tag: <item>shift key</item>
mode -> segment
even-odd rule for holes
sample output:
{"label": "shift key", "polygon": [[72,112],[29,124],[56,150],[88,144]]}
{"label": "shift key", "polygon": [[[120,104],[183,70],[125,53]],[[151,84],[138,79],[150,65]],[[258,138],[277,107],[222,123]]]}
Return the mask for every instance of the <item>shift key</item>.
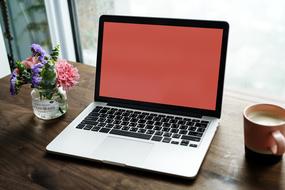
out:
{"label": "shift key", "polygon": [[182,135],[181,139],[186,140],[194,141],[198,142],[202,139],[200,137],[196,137],[187,135]]}

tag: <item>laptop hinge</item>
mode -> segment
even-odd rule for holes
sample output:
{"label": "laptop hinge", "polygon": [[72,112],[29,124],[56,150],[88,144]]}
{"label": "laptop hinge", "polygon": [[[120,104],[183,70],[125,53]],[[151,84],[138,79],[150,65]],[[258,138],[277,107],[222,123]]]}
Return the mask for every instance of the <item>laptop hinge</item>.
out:
{"label": "laptop hinge", "polygon": [[169,109],[163,109],[154,107],[150,107],[142,105],[135,105],[119,103],[109,103],[106,105],[116,107],[130,108],[131,109],[136,109],[140,110],[145,111],[159,112],[168,114],[179,115],[185,116],[198,118],[202,118],[204,116],[200,114],[197,114],[189,112],[185,112],[177,110]]}

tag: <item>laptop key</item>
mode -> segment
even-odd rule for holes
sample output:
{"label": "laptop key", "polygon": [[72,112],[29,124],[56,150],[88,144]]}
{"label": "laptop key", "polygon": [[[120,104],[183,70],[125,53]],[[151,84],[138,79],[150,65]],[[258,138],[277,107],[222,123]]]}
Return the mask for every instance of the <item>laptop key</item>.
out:
{"label": "laptop key", "polygon": [[178,128],[179,125],[177,124],[173,124],[172,123],[171,128]]}
{"label": "laptop key", "polygon": [[193,120],[189,118],[183,118],[183,120],[190,122]]}
{"label": "laptop key", "polygon": [[101,113],[105,113],[103,114],[107,113],[108,110],[102,109],[98,112]]}
{"label": "laptop key", "polygon": [[146,131],[146,129],[139,129],[138,132],[141,133],[145,133]]}
{"label": "laptop key", "polygon": [[121,116],[118,116],[118,115],[113,119],[120,120],[124,117]]}
{"label": "laptop key", "polygon": [[96,126],[92,128],[91,131],[99,131],[100,129],[101,128]]}
{"label": "laptop key", "polygon": [[153,130],[147,130],[146,134],[150,134],[150,135],[154,134],[155,131]]}
{"label": "laptop key", "polygon": [[168,118],[164,118],[160,121],[162,122],[166,122],[165,123],[169,122],[170,119]]}
{"label": "laptop key", "polygon": [[152,125],[148,125],[144,128],[147,129],[153,129],[153,126]]}
{"label": "laptop key", "polygon": [[185,125],[181,125],[179,128],[179,129],[183,129],[184,130],[188,128],[189,127]]}
{"label": "laptop key", "polygon": [[164,133],[160,131],[156,131],[155,134],[156,135],[160,136]]}
{"label": "laptop key", "polygon": [[135,118],[139,115],[135,113],[131,114],[128,116],[131,118]]}
{"label": "laptop key", "polygon": [[194,141],[198,142],[202,139],[200,137],[196,137],[187,135],[182,135],[181,139],[186,140]]}
{"label": "laptop key", "polygon": [[172,138],[180,138],[182,136],[179,134],[173,134]]}
{"label": "laptop key", "polygon": [[133,118],[129,121],[132,122],[137,122],[139,120],[137,118]]}
{"label": "laptop key", "polygon": [[154,141],[161,141],[162,137],[160,136],[153,136],[151,140]]}
{"label": "laptop key", "polygon": [[187,146],[188,146],[189,142],[188,140],[182,140],[180,144],[180,145]]}
{"label": "laptop key", "polygon": [[104,107],[99,106],[95,107],[92,111],[93,112],[98,112],[99,111]]}
{"label": "laptop key", "polygon": [[146,120],[151,120],[155,117],[151,116],[148,116],[147,115]]}
{"label": "laptop key", "polygon": [[162,122],[157,121],[153,124],[157,126],[162,126]]}
{"label": "laptop key", "polygon": [[107,128],[102,128],[98,131],[103,133],[107,133],[112,129]]}
{"label": "laptop key", "polygon": [[122,126],[120,125],[115,125],[114,129],[121,129]]}
{"label": "laptop key", "polygon": [[121,120],[126,121],[130,121],[132,119],[129,117],[125,117]]}
{"label": "laptop key", "polygon": [[120,124],[122,122],[120,120],[116,120],[112,123],[115,124]]}
{"label": "laptop key", "polygon": [[135,133],[128,131],[124,131],[120,130],[112,129],[109,134],[112,134],[124,136],[137,138],[149,140],[150,139],[152,135],[139,133]]}
{"label": "laptop key", "polygon": [[80,123],[85,124],[96,125],[98,123],[94,120],[95,121],[91,120],[84,120]]}
{"label": "laptop key", "polygon": [[111,119],[107,119],[106,122],[107,123],[113,123],[115,121]]}
{"label": "laptop key", "polygon": [[97,112],[91,112],[90,114],[89,112],[88,118],[89,116],[92,117],[97,117],[101,114]]}
{"label": "laptop key", "polygon": [[179,129],[171,129],[170,132],[174,133],[178,133]]}
{"label": "laptop key", "polygon": [[109,128],[111,128],[115,125],[113,124],[108,124],[104,127]]}
{"label": "laptop key", "polygon": [[202,137],[202,133],[189,131],[188,134],[189,135],[198,137]]}
{"label": "laptop key", "polygon": [[171,137],[172,134],[167,132],[166,132],[162,135],[165,137]]}
{"label": "laptop key", "polygon": [[132,122],[128,124],[128,126],[133,127],[137,126],[135,125],[137,124]]}
{"label": "laptop key", "polygon": [[158,131],[162,129],[162,127],[156,126],[152,129],[155,130],[157,130]]}
{"label": "laptop key", "polygon": [[104,118],[100,118],[99,117],[98,122],[105,122],[107,120]]}
{"label": "laptop key", "polygon": [[167,143],[169,143],[171,140],[171,138],[165,137],[162,141],[162,142]]}
{"label": "laptop key", "polygon": [[169,123],[163,123],[163,125],[161,126],[166,127],[170,127],[171,124]]}
{"label": "laptop key", "polygon": [[82,129],[86,130],[90,130],[93,126],[94,125],[90,125],[88,124]]}
{"label": "laptop key", "polygon": [[133,127],[129,130],[132,132],[136,132],[138,129],[139,128]]}
{"label": "laptop key", "polygon": [[154,124],[154,121],[150,120],[149,120],[145,123],[148,124]]}
{"label": "laptop key", "polygon": [[201,123],[203,123],[208,124],[209,122],[210,121],[202,120],[201,119]]}
{"label": "laptop key", "polygon": [[189,126],[194,126],[195,123],[191,121],[189,121],[185,124]]}
{"label": "laptop key", "polygon": [[196,131],[197,127],[190,127],[188,130],[192,131]]}
{"label": "laptop key", "polygon": [[162,131],[166,132],[170,131],[170,128],[164,127],[163,126]]}
{"label": "laptop key", "polygon": [[186,130],[181,130],[180,129],[179,134],[187,134],[188,131]]}
{"label": "laptop key", "polygon": [[92,120],[96,121],[99,117],[97,116],[88,115],[85,119],[86,120]]}
{"label": "laptop key", "polygon": [[141,119],[137,122],[140,123],[144,123],[142,124],[146,123],[146,120],[142,119]]}
{"label": "laptop key", "polygon": [[145,126],[145,124],[138,124],[137,127],[140,128],[144,128]]}
{"label": "laptop key", "polygon": [[179,119],[178,124],[183,125],[187,124],[186,123],[186,121],[180,120]]}
{"label": "laptop key", "polygon": [[105,118],[109,115],[103,113],[101,113],[99,117]]}
{"label": "laptop key", "polygon": [[121,128],[123,129],[121,130],[125,130],[126,131],[130,129],[130,127],[125,126]]}
{"label": "laptop key", "polygon": [[145,115],[138,115],[137,118],[139,119],[143,119],[147,116]]}
{"label": "laptop key", "polygon": [[171,144],[175,144],[178,145],[180,143],[177,141],[171,141]]}
{"label": "laptop key", "polygon": [[97,126],[102,127],[103,127],[107,124],[105,123],[98,123]]}
{"label": "laptop key", "polygon": [[191,144],[188,146],[196,148],[197,146],[197,144]]}
{"label": "laptop key", "polygon": [[85,124],[79,124],[79,125],[75,127],[79,129],[80,129],[84,128]]}
{"label": "laptop key", "polygon": [[121,124],[122,125],[128,125],[130,123],[126,121],[122,121]]}
{"label": "laptop key", "polygon": [[206,128],[207,124],[201,123],[195,123],[195,127],[201,127]]}
{"label": "laptop key", "polygon": [[206,130],[204,128],[199,128],[198,127],[197,132],[200,132],[202,133]]}
{"label": "laptop key", "polygon": [[162,118],[161,117],[157,117],[157,116],[153,118],[153,120],[159,122]]}
{"label": "laptop key", "polygon": [[126,112],[121,115],[123,116],[129,116],[131,114],[127,112]]}

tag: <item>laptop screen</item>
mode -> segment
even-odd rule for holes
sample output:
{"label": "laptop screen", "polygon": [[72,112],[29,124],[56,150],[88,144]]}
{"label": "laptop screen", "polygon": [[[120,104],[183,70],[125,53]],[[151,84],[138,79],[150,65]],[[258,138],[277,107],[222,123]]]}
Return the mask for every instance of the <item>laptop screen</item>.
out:
{"label": "laptop screen", "polygon": [[219,70],[222,47],[223,29],[219,28],[206,28],[200,27],[176,26],[129,23],[111,22],[104,22],[103,39],[102,44],[101,71],[99,96],[144,102],[211,110],[215,111],[218,91]]}

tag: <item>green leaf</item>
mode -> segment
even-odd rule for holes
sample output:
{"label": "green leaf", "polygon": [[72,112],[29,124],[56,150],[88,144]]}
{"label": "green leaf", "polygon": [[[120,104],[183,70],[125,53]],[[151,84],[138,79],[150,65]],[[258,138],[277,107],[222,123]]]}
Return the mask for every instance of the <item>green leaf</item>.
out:
{"label": "green leaf", "polygon": [[25,70],[26,70],[25,66],[19,61],[16,61],[16,68],[18,68],[20,73],[21,73]]}
{"label": "green leaf", "polygon": [[42,70],[41,75],[42,79],[41,84],[42,89],[52,89],[56,87],[56,72],[54,67],[55,67],[53,63],[52,65],[49,61],[48,64],[47,62]]}
{"label": "green leaf", "polygon": [[52,51],[50,55],[52,60],[55,62],[57,61],[59,55],[60,49],[60,45],[58,45],[60,44],[56,45],[54,49]]}

